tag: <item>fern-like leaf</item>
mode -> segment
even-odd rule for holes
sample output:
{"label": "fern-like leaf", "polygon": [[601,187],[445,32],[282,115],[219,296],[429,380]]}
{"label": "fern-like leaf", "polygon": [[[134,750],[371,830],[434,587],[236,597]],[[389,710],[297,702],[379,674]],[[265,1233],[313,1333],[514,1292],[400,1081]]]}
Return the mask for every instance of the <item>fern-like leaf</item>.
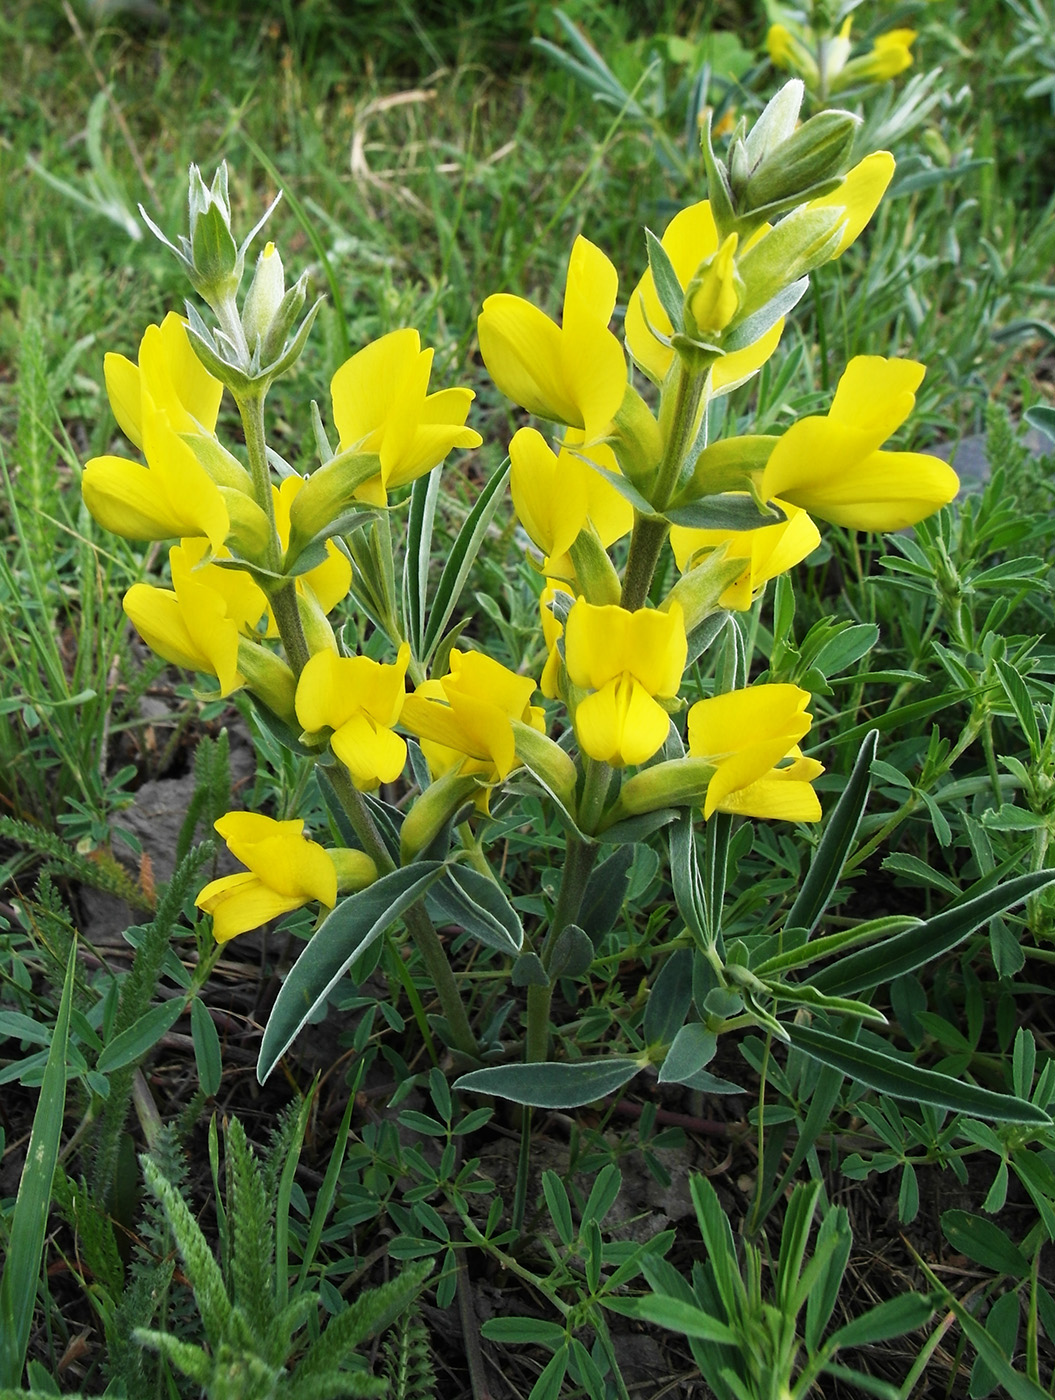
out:
{"label": "fern-like leaf", "polygon": [[[263,1174],[239,1120],[233,1117],[227,1131],[228,1193],[228,1212],[232,1227],[232,1291],[235,1302],[244,1312],[257,1345],[263,1348],[274,1318],[275,1309],[273,1268],[274,1228],[263,1179]],[[285,1358],[284,1353],[271,1359],[280,1364]]]}
{"label": "fern-like leaf", "polygon": [[417,1307],[413,1307],[395,1321],[386,1338],[383,1350],[387,1377],[390,1385],[391,1400],[436,1400],[436,1378],[432,1360],[429,1334]]}
{"label": "fern-like leaf", "polygon": [[298,1385],[328,1372],[335,1372],[346,1356],[367,1339],[383,1331],[412,1304],[433,1269],[435,1261],[428,1259],[407,1265],[396,1278],[363,1293],[343,1312],[333,1317],[324,1331],[295,1369],[295,1379]]}
{"label": "fern-like leaf", "polygon": [[221,1271],[201,1230],[182,1196],[165,1178],[152,1160],[145,1155],[140,1159],[148,1186],[162,1205],[193,1290],[208,1340],[215,1348],[227,1334],[233,1306],[224,1287]]}

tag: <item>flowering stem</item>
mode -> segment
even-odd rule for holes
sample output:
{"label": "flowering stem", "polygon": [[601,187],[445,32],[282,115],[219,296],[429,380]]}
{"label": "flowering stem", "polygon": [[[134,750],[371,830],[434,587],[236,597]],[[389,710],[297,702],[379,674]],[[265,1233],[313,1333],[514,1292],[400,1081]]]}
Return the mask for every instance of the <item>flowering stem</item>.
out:
{"label": "flowering stem", "polygon": [[[443,946],[423,905],[419,902],[410,907],[403,915],[405,925],[435,987],[444,1016],[450,1028],[453,1043],[457,1049],[474,1059],[478,1058],[478,1046],[470,1025],[455,978]],[[374,862],[380,876],[397,868],[378,831],[361,792],[356,789],[343,765],[337,763],[327,772],[327,778],[338,797],[366,853]]]}
{"label": "flowering stem", "polygon": [[[270,470],[267,458],[264,422],[264,400],[262,392],[236,399],[242,422],[255,500],[265,513],[269,523],[269,544],[265,566],[276,573],[281,565],[281,551],[274,510]],[[289,664],[297,678],[310,656],[298,609],[294,579],[288,579],[270,592],[269,597]]]}
{"label": "flowering stem", "polygon": [[657,517],[639,515],[635,521],[625,573],[620,605],[631,612],[643,606],[647,598],[658,559],[670,528],[668,522]]}
{"label": "flowering stem", "polygon": [[[478,1057],[478,1048],[453,973],[442,944],[422,903],[417,903],[402,916],[407,929],[435,987],[456,1048],[474,1059]],[[280,564],[279,549],[265,439],[262,394],[238,400],[256,499],[266,512],[271,525],[271,542],[267,567],[277,570]],[[397,868],[378,831],[364,799],[342,764],[337,764],[326,774],[366,854],[372,859],[380,876]],[[298,679],[310,655],[298,609],[295,582],[290,578],[269,595],[287,660]]]}
{"label": "flowering stem", "polygon": [[[578,916],[588,879],[599,850],[595,842],[582,840],[573,834],[568,840],[565,862],[556,907],[540,951],[543,967],[548,971],[560,935]],[[546,986],[529,986],[527,1000],[526,1059],[528,1063],[544,1061],[548,1055],[550,1010],[553,989],[551,984]],[[595,765],[599,768],[607,769],[607,765]]]}

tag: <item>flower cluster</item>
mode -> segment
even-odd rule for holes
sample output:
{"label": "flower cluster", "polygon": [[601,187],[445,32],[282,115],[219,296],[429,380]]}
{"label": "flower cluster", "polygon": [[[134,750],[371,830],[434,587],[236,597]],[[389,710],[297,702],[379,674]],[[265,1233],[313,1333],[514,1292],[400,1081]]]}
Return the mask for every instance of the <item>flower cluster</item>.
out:
{"label": "flower cluster", "polygon": [[[798,420],[780,437],[749,435],[708,441],[710,403],[753,376],[773,354],[812,269],[841,255],[864,230],[893,172],[892,157],[877,151],[847,170],[855,120],[833,111],[799,124],[802,83],[790,82],[749,132],[741,122],[724,163],[703,134],[710,195],[677,213],[660,238],[647,234],[648,263],[627,296],[623,343],[611,327],[620,277],[603,250],[582,236],[572,246],[559,324],[520,296],[487,296],[478,321],[480,353],[498,389],[560,434],[523,426],[509,443],[511,498],[542,580],[541,627],[547,660],[538,683],[528,655],[511,668],[448,631],[453,601],[434,622],[427,613],[427,541],[436,497],[414,484],[481,437],[466,424],[474,393],[463,386],[429,392],[433,357],[414,329],[399,329],[362,348],[335,372],[330,385],[336,449],[316,421],[320,465],[305,477],[281,466],[264,442],[263,403],[268,385],[298,353],[314,310],[295,326],[304,303],[303,281],[286,292],[279,254],[268,244],[240,311],[236,299],[245,253],[230,236],[226,176],[209,192],[192,172],[192,218],[227,230],[183,240],[177,252],[217,316],[218,329],[171,315],[144,334],[137,363],[108,355],[105,381],[118,423],[146,460],[98,457],[85,466],[83,497],[98,522],[130,539],[169,540],[169,587],[135,584],[124,609],[143,640],[163,659],[215,678],[221,697],[243,689],[287,745],[315,759],[342,808],[333,831],[353,829],[360,846],[328,847],[305,838],[303,821],[229,812],[216,827],[246,871],[211,882],[198,897],[220,942],[309,902],[331,911],[339,898],[420,859],[482,861],[479,833],[511,793],[528,784],[556,799],[570,840],[595,847],[619,822],[686,809],[773,820],[817,821],[819,763],[801,752],[811,724],[808,693],[790,684],[758,684],[715,694],[685,673],[716,633],[714,618],[748,609],[767,585],[818,546],[818,521],[865,530],[901,529],[948,502],[958,485],[948,466],[922,454],[882,450],[911,411],[924,366],[867,356],[850,362],[827,412]],[[225,387],[242,417],[246,461],[222,446],[217,427]],[[374,626],[357,652],[331,617],[351,597]],[[410,487],[412,530],[400,589],[392,538]],[[653,584],[669,549],[677,580],[662,596]],[[445,570],[441,590],[464,585],[463,551]],[[400,806],[364,795],[405,783]]]}

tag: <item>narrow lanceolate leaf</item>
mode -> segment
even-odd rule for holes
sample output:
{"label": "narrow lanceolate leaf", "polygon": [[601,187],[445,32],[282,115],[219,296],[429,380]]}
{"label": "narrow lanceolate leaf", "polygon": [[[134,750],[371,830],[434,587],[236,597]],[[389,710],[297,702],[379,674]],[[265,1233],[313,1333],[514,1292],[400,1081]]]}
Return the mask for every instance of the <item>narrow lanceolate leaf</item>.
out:
{"label": "narrow lanceolate leaf", "polygon": [[737,1336],[726,1324],[695,1306],[672,1297],[653,1295],[631,1298],[603,1298],[603,1306],[622,1315],[663,1327],[689,1337],[709,1342],[736,1346],[738,1342]]}
{"label": "narrow lanceolate leaf", "polygon": [[0,1385],[17,1389],[21,1385],[35,1302],[55,1170],[58,1156],[65,1103],[67,1077],[66,1058],[76,965],[76,942],[70,952],[59,1008],[31,1132],[29,1147],[17,1194],[0,1285]]}
{"label": "narrow lanceolate leaf", "polygon": [[1041,750],[1041,739],[1037,717],[1037,708],[1022,677],[1016,669],[1006,661],[998,660],[996,666],[999,679],[1010,702],[1028,743],[1032,757],[1036,762]]}
{"label": "narrow lanceolate leaf", "polygon": [[638,1060],[627,1057],[612,1056],[604,1059],[579,1061],[568,1063],[542,1063],[493,1066],[473,1071],[460,1077],[453,1086],[457,1090],[491,1094],[527,1106],[557,1109],[579,1107],[614,1092],[630,1081],[642,1067]]}
{"label": "narrow lanceolate leaf", "polygon": [[342,901],[323,922],[283,982],[262,1038],[257,1070],[260,1082],[264,1082],[310,1017],[325,1004],[326,999],[354,961],[439,879],[445,867],[442,862],[417,862],[412,866],[391,872],[366,889]]}
{"label": "narrow lanceolate leaf", "polygon": [[804,928],[809,932],[813,931],[835,890],[866,806],[870,785],[870,768],[875,756],[878,732],[874,730],[865,736],[847,786],[829,819],[825,831],[798,895],[785,921],[787,928]]}
{"label": "narrow lanceolate leaf", "polygon": [[424,629],[429,571],[435,515],[439,492],[440,470],[434,470],[414,481],[411,494],[403,578],[404,615],[414,656],[419,657],[424,650]]}
{"label": "narrow lanceolate leaf", "polygon": [[437,645],[460,596],[500,500],[510,469],[509,459],[496,471],[481,492],[458,534],[442,572],[432,604],[424,639],[425,654],[418,659],[426,662]]}
{"label": "narrow lanceolate leaf", "polygon": [[96,1068],[100,1073],[111,1073],[130,1064],[138,1062],[167,1032],[183,1012],[184,1004],[182,997],[176,997],[150,1009],[104,1048],[97,1061]]}
{"label": "narrow lanceolate leaf", "polygon": [[992,1091],[905,1062],[885,1053],[814,1028],[784,1022],[784,1028],[793,1047],[877,1092],[989,1120],[1050,1125],[1051,1119],[1043,1110],[1021,1098]]}
{"label": "narrow lanceolate leaf", "polygon": [[523,930],[519,916],[498,883],[475,870],[462,865],[450,865],[441,880],[433,884],[429,892],[429,904],[436,906],[444,918],[460,927],[486,945],[514,957],[520,952],[523,942]]}
{"label": "narrow lanceolate leaf", "polygon": [[672,524],[699,529],[716,529],[732,531],[748,531],[780,523],[787,518],[782,510],[775,508],[763,514],[751,497],[721,494],[701,497],[690,503],[667,510],[664,515]]}
{"label": "narrow lanceolate leaf", "polygon": [[679,330],[682,325],[685,294],[669,256],[658,238],[647,227],[645,233],[648,259],[656,292],[661,305],[672,327]]}
{"label": "narrow lanceolate leaf", "polygon": [[848,955],[810,977],[809,983],[828,996],[841,996],[874,988],[941,956],[995,916],[1003,913],[1055,879],[1055,869],[1046,869],[1014,878],[959,905],[955,905],[921,924],[875,945]]}

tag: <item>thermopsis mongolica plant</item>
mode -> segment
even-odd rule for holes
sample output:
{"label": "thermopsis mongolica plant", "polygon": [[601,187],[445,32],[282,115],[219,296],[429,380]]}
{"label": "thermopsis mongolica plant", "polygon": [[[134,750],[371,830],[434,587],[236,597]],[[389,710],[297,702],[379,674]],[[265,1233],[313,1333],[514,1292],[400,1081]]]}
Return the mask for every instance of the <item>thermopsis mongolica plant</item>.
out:
{"label": "thermopsis mongolica plant", "polygon": [[[518,430],[506,463],[483,487],[440,570],[431,569],[440,475],[451,452],[477,447],[468,388],[430,386],[433,352],[407,327],[363,347],[334,373],[329,422],[311,418],[319,466],[302,477],[267,446],[266,392],[299,357],[314,319],[303,276],[287,289],[280,253],[268,242],[241,296],[248,244],[233,237],[225,167],[208,187],[191,167],[189,233],[170,246],[214,319],[192,306],[144,332],[137,363],[108,354],[105,378],[116,419],[146,462],[101,456],[86,465],[83,498],[100,523],[129,539],[170,540],[170,587],[135,584],[123,605],[138,633],[166,661],[215,677],[222,697],[244,687],[272,735],[314,766],[330,824],[309,838],[301,821],[230,811],[215,826],[245,871],[209,882],[196,897],[220,943],[303,905],[318,905],[319,923],[282,987],[263,1037],[258,1073],[264,1078],[349,969],[362,970],[369,947],[405,928],[426,966],[459,1087],[538,1106],[572,1107],[617,1090],[640,1072],[713,1093],[736,1087],[707,1071],[722,1033],[755,1026],[842,1076],[979,1117],[1037,1120],[1033,1105],[911,1066],[858,1035],[863,1023],[884,1024],[871,990],[937,956],[1051,877],[1045,870],[994,887],[930,920],[886,918],[818,932],[864,807],[875,736],[869,736],[817,843],[807,825],[824,820],[810,744],[810,694],[792,683],[749,683],[740,620],[766,587],[817,548],[820,521],[868,532],[910,527],[953,499],[958,478],[936,457],[882,448],[911,412],[925,366],[904,358],[858,357],[846,365],[828,409],[775,435],[714,435],[715,403],[766,364],[814,269],[841,256],[867,226],[893,174],[894,158],[879,150],[847,169],[857,118],[829,109],[800,124],[801,80],[784,85],[750,128],[741,120],[722,160],[702,132],[709,197],[678,212],[660,238],[646,229],[647,271],[625,294],[624,340],[611,331],[620,273],[586,236],[571,246],[560,324],[520,297],[498,292],[482,303],[479,350],[498,389],[545,425]],[[644,1019],[612,1039],[620,1051],[574,1059],[574,1044],[551,1045],[553,994],[559,980],[588,977],[601,939],[616,936],[632,852],[643,842],[667,859],[672,906]],[[461,592],[507,486],[539,573],[543,674],[509,668],[480,648],[459,609]],[[733,835],[744,822],[789,822],[813,855],[796,897],[746,938],[723,937],[723,898]],[[525,927],[489,847],[527,803],[541,804],[563,836],[559,883]],[[524,1008],[522,1030],[489,1008],[489,1030],[435,928],[454,924],[507,962]],[[225,388],[242,416],[244,459],[222,442],[215,429]],[[353,607],[358,628],[334,628],[332,614]],[[343,635],[367,636],[369,653],[350,654]]]}

